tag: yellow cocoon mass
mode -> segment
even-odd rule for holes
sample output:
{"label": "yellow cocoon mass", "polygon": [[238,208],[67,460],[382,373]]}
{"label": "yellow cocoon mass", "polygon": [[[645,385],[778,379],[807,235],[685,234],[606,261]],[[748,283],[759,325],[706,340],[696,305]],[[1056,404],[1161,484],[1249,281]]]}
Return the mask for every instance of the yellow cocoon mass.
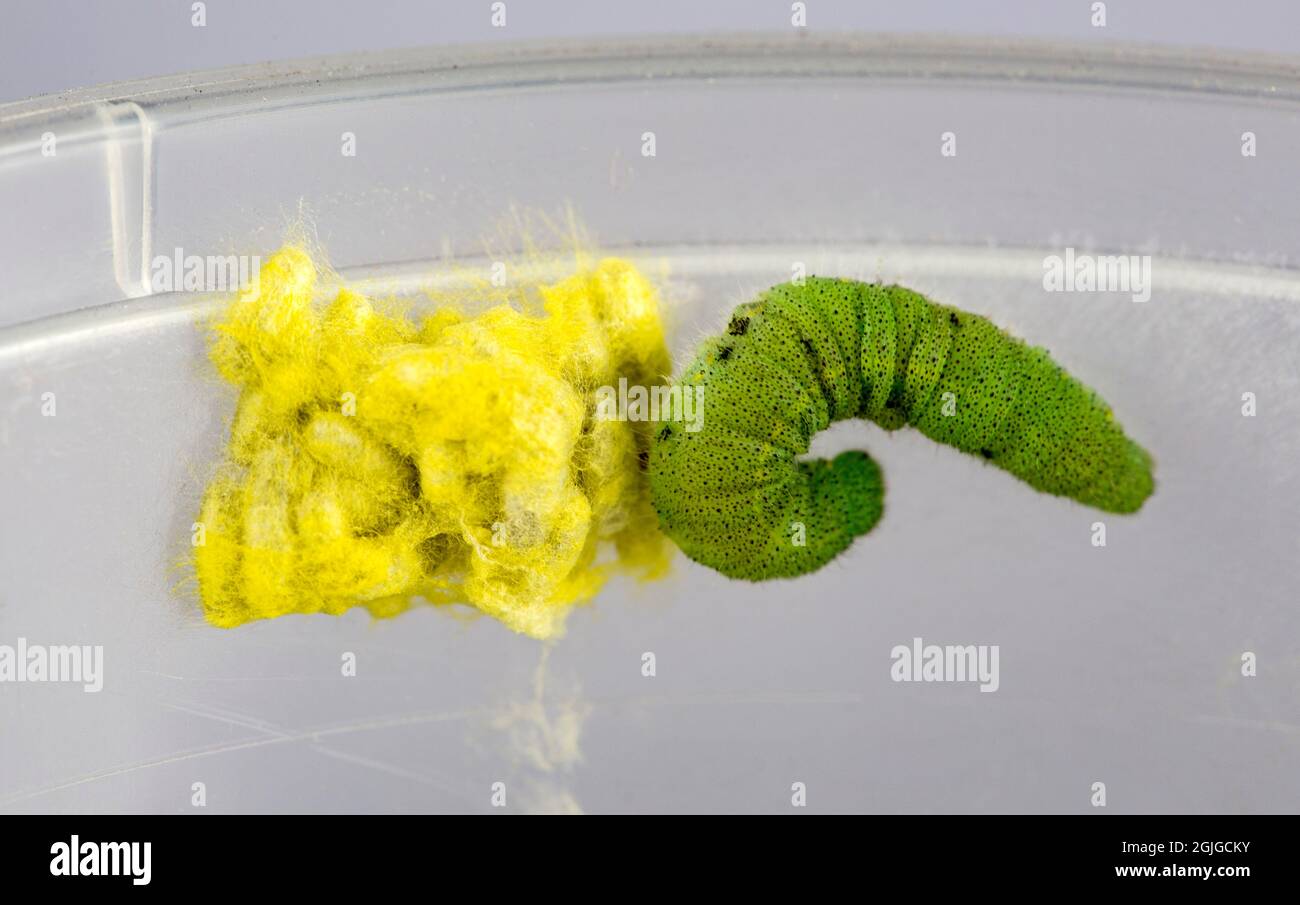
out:
{"label": "yellow cocoon mass", "polygon": [[211,357],[221,377],[240,388],[226,457],[204,493],[194,565],[207,621],[222,628],[287,614],[338,613],[361,605],[377,616],[394,616],[420,598],[436,604],[467,603],[524,634],[545,639],[560,634],[571,606],[589,600],[612,574],[622,571],[647,579],[662,575],[671,555],[650,502],[644,470],[650,444],[649,423],[595,418],[595,391],[623,379],[646,387],[664,382],[670,370],[656,290],[633,265],[619,259],[603,259],[554,284],[537,284],[512,297],[520,309],[504,303],[470,315],[446,292],[433,312],[418,320],[345,287],[324,298],[312,258],[298,247],[285,247],[266,261],[255,285],[241,293],[215,322]]}

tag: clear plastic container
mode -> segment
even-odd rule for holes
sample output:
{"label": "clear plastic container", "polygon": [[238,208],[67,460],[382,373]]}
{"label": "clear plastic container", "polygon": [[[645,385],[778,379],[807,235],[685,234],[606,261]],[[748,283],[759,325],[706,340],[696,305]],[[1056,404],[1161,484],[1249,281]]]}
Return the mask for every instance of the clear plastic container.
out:
{"label": "clear plastic container", "polygon": [[[53,684],[0,685],[0,811],[187,811],[201,782],[209,810],[492,810],[493,783],[506,782],[509,810],[780,811],[791,807],[792,783],[805,782],[810,810],[1091,812],[1092,783],[1105,781],[1110,811],[1293,811],[1300,806],[1298,509],[1300,285],[1294,163],[1300,159],[1300,71],[1293,61],[1150,50],[856,37],[785,39],[731,37],[408,52],[195,74],[0,107],[0,257],[7,288],[0,317],[0,642],[104,645],[104,691]],[[1157,461],[1158,492],[1138,517],[1111,517],[1029,490],[1005,474],[910,433],[840,424],[818,446],[864,446],[881,462],[889,486],[883,523],[824,571],[790,583],[736,584],[679,558],[674,577],[654,586],[616,584],[571,617],[568,636],[549,650],[486,619],[465,623],[430,607],[377,623],[366,615],[290,617],[222,632],[205,625],[181,569],[204,481],[221,452],[234,397],[209,369],[197,320],[218,298],[148,290],[155,255],[267,255],[302,222],[344,276],[403,291],[474,259],[511,207],[556,212],[569,204],[606,250],[634,257],[662,279],[679,360],[738,303],[804,265],[809,272],[894,280],[991,318],[1041,346],[1103,395]],[[890,649],[918,637],[927,643],[999,645],[1000,688],[892,682]],[[1152,295],[1044,292],[1043,260],[1065,250],[1152,255]],[[1243,653],[1258,656],[1258,676],[1242,676]],[[357,655],[357,677],[340,675],[346,652]],[[1107,523],[1107,547],[1092,546],[1096,521]],[[1243,393],[1255,393],[1258,415],[1243,417]],[[656,654],[656,676],[642,676],[643,653]],[[1243,132],[1256,135],[1257,156],[1243,156]]]}

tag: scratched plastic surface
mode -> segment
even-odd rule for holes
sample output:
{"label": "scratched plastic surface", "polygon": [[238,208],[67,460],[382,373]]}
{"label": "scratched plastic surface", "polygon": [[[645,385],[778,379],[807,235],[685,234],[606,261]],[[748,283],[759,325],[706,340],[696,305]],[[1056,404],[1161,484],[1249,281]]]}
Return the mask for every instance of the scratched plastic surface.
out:
{"label": "scratched plastic surface", "polygon": [[[71,97],[61,108],[0,107],[0,201],[0,260],[8,288],[0,308],[0,644],[102,644],[105,687],[0,682],[0,812],[193,811],[194,783],[204,783],[207,811],[493,811],[493,783],[506,783],[506,811],[788,811],[798,781],[812,811],[1091,812],[1092,783],[1106,782],[1108,811],[1293,812],[1300,808],[1300,509],[1300,281],[1293,162],[1300,158],[1300,77],[1279,61],[1183,58],[1177,54],[844,38],[789,43],[743,38],[478,52],[442,51],[198,76]],[[810,272],[895,280],[993,319],[1041,346],[1102,393],[1158,462],[1158,492],[1138,517],[1110,517],[1031,491],[1003,473],[912,434],[844,424],[817,440],[819,452],[862,444],[881,462],[888,484],[884,521],[825,571],[789,583],[735,584],[679,558],[673,577],[655,586],[611,585],[549,650],[486,619],[465,621],[428,607],[379,623],[365,615],[290,617],[223,632],[206,626],[184,584],[183,561],[204,480],[221,449],[233,399],[206,364],[198,321],[215,299],[144,291],[142,265],[157,253],[268,254],[303,210],[336,267],[377,286],[414,291],[452,256],[467,264],[511,204],[554,212],[568,202],[608,249],[634,257],[662,280],[678,360],[736,304],[804,264]],[[1066,248],[1152,255],[1152,295],[1044,292],[1043,258]],[[999,645],[999,687],[892,682],[890,649],[918,637],[927,643]],[[38,154],[44,131],[61,135],[56,158]],[[941,133],[956,133],[957,157],[940,155]],[[1241,156],[1245,130],[1257,133],[1258,157]],[[1245,651],[1258,655],[1258,676],[1241,675]],[[357,156],[340,154],[342,132],[356,134]],[[1107,546],[1091,545],[1097,520],[1107,523]],[[655,132],[656,156],[641,156],[644,132]],[[1257,416],[1241,415],[1245,392],[1256,394]],[[42,394],[53,392],[57,415],[42,417]],[[344,654],[355,654],[357,676],[342,676]]]}

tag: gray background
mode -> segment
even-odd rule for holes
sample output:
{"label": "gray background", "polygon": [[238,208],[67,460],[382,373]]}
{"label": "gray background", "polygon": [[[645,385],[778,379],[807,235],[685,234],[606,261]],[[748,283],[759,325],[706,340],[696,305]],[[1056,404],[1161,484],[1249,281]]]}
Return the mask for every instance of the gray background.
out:
{"label": "gray background", "polygon": [[[107,676],[99,696],[59,685],[0,686],[0,811],[190,811],[191,783],[207,784],[209,811],[490,811],[491,783],[507,781],[512,811],[790,811],[790,783],[807,782],[810,811],[1090,811],[1091,783],[1106,781],[1110,812],[1294,812],[1300,808],[1300,617],[1297,609],[1300,287],[1295,268],[1300,117],[1293,99],[1071,83],[805,76],[639,78],[663,65],[630,57],[620,77],[367,95],[225,114],[184,107],[152,110],[153,247],[267,253],[309,200],[311,228],[332,261],[359,274],[418,273],[452,240],[468,253],[511,203],[548,211],[570,201],[608,247],[632,254],[663,283],[678,361],[738,303],[803,261],[815,272],[898,280],[1030,336],[1099,390],[1158,461],[1159,492],[1137,518],[1108,517],[1108,548],[1089,544],[1094,511],[1030,492],[1003,473],[911,434],[845,424],[817,442],[822,451],[861,444],[880,460],[890,487],[883,523],[828,569],[796,582],[738,585],[680,559],[672,579],[651,587],[616,584],[572,618],[569,636],[549,650],[486,619],[465,624],[428,607],[379,623],[366,616],[292,617],[221,633],[204,625],[180,567],[204,482],[222,447],[233,400],[207,367],[198,319],[212,301],[162,296],[117,303],[106,236],[103,147],[73,143],[52,163],[0,157],[0,193],[17,217],[0,243],[0,263],[19,285],[81,285],[90,295],[10,293],[0,325],[91,302],[114,304],[0,333],[0,641],[104,644]],[[1155,293],[1145,306],[1118,295],[1047,295],[1041,289],[1041,258],[1068,245],[1155,255]],[[1001,645],[1001,689],[891,683],[889,649],[918,635],[933,643]],[[1261,135],[1261,156],[1245,161],[1237,150],[1243,129]],[[1232,37],[1238,12],[1187,41]],[[358,157],[338,156],[340,129],[357,131]],[[659,132],[659,157],[638,156],[644,128]],[[959,157],[940,158],[938,134],[958,132]],[[1260,676],[1240,677],[1243,650],[1259,654]],[[1240,394],[1259,395],[1259,417],[1241,418]],[[358,677],[339,676],[341,652],[358,654]],[[44,391],[58,391],[59,416],[40,417]],[[139,65],[157,33],[117,60]],[[656,652],[658,676],[640,676],[642,652]],[[349,44],[301,46],[292,54],[354,48]]]}
{"label": "gray background", "polygon": [[[490,27],[490,0],[371,0],[364,2],[309,2],[305,0],[209,0],[205,28],[191,28],[190,0],[131,0],[127,2],[92,2],[88,0],[4,0],[4,28],[0,30],[0,102],[108,82],[232,65],[324,54],[392,49],[424,45],[608,35],[675,34],[716,31],[788,32],[791,4],[785,0],[661,0],[643,3],[600,0],[517,0],[507,3],[507,28]],[[1113,0],[1107,4],[1107,29],[1092,28],[1089,0],[912,0],[884,3],[849,0],[807,0],[809,31],[936,32],[964,35],[1034,37],[1078,41],[1146,42],[1289,53],[1300,52],[1300,7],[1288,0],[1236,0],[1232,2],[1186,2],[1182,0]]]}

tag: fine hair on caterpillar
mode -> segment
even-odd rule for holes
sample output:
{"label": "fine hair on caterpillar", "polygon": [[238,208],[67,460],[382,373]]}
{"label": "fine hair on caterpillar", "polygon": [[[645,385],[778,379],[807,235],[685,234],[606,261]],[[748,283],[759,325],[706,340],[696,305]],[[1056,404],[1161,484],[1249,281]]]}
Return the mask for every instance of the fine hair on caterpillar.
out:
{"label": "fine hair on caterpillar", "polygon": [[863,417],[891,431],[906,426],[1003,469],[1038,490],[1117,514],[1136,512],[1154,490],[1152,456],[1126,436],[1104,400],[1057,365],[1044,349],[1027,345],[983,317],[933,302],[908,288],[810,276],[801,283],[780,284],[734,310],[722,334],[706,341],[678,379],[680,385],[706,389],[710,415],[698,432],[657,432],[650,455],[650,491],[662,528],[690,558],[734,578],[753,580],[795,576],[817,570],[874,527],[883,512],[884,485],[879,467],[864,451],[847,451],[830,460],[803,460],[812,437],[835,421]]}

